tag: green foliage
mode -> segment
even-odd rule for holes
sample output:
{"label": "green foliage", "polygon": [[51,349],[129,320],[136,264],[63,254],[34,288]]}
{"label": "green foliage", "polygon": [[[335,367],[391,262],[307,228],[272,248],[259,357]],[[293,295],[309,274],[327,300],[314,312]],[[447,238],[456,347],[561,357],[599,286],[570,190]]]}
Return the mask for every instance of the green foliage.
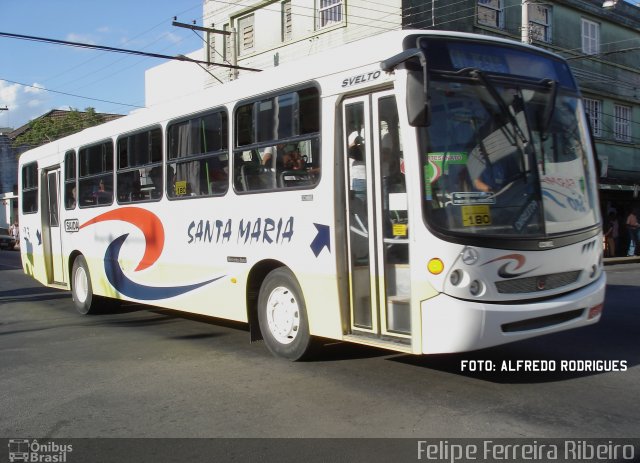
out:
{"label": "green foliage", "polygon": [[104,122],[104,117],[96,112],[94,108],[88,107],[83,113],[71,107],[66,115],[57,117],[42,117],[31,121],[29,129],[19,136],[14,141],[14,146],[28,146],[33,147],[56,140],[63,137],[80,131],[84,129]]}

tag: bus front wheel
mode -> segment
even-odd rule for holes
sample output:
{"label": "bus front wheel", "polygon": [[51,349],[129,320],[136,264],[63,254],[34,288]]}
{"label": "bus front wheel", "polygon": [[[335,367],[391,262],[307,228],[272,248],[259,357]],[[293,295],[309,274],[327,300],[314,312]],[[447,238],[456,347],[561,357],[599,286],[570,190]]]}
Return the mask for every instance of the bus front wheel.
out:
{"label": "bus front wheel", "polygon": [[260,329],[266,346],[273,355],[295,361],[301,359],[309,351],[311,340],[306,312],[305,304],[301,289],[295,277],[291,271],[285,268],[279,268],[270,272],[261,285],[258,301],[258,315]]}
{"label": "bus front wheel", "polygon": [[75,259],[72,270],[71,283],[71,288],[74,305],[77,311],[84,315],[90,314],[96,312],[96,302],[93,295],[90,276],[87,264],[85,258],[81,255]]}

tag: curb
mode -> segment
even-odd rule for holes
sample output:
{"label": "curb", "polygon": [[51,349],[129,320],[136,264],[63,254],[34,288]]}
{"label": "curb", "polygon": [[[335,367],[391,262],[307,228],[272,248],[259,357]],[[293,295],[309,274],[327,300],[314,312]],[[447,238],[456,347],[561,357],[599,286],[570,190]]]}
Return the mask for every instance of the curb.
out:
{"label": "curb", "polygon": [[628,257],[624,257],[604,258],[603,261],[604,265],[630,264],[631,263],[640,263],[640,256],[630,256]]}

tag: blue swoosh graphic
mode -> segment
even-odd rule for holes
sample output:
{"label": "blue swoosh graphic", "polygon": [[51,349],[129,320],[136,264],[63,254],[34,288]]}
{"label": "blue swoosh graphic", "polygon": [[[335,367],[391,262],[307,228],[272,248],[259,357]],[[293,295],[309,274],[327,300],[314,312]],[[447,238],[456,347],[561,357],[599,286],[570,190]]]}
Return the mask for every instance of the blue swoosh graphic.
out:
{"label": "blue swoosh graphic", "polygon": [[559,201],[555,196],[548,191],[547,190],[543,190],[543,196],[545,196],[552,200],[553,201],[559,206],[563,208],[566,208],[566,206]]}
{"label": "blue swoosh graphic", "polygon": [[196,284],[173,287],[158,287],[143,285],[130,280],[123,272],[118,262],[119,253],[124,242],[129,234],[124,234],[112,242],[108,247],[105,254],[104,263],[105,273],[111,285],[124,295],[135,299],[147,301],[163,299],[174,297],[188,292],[218,280],[224,277],[224,275],[219,277]]}

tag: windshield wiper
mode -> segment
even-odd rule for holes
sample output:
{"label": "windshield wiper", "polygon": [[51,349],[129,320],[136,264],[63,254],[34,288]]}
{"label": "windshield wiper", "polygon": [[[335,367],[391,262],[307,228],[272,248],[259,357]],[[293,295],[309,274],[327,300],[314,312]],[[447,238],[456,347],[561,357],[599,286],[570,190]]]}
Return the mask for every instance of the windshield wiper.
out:
{"label": "windshield wiper", "polygon": [[480,81],[496,103],[504,115],[506,115],[517,139],[519,139],[524,148],[528,142],[528,140],[512,112],[507,104],[495,87],[493,83],[488,79],[486,75],[482,70],[475,68],[469,68],[465,70],[472,78]]}
{"label": "windshield wiper", "polygon": [[546,140],[548,136],[548,130],[550,126],[555,110],[556,101],[557,97],[557,81],[550,79],[546,79],[542,82],[549,87],[550,94],[549,99],[545,107],[540,126],[541,140]]}

